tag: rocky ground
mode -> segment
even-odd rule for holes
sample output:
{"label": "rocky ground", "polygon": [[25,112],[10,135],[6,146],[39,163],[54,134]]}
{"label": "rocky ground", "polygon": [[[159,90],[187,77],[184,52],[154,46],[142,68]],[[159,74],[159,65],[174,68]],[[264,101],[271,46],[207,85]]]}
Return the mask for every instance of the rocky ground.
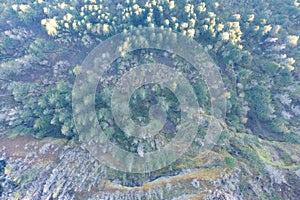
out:
{"label": "rocky ground", "polygon": [[[255,142],[247,143],[247,139],[255,141],[254,137],[244,134],[236,134],[234,138],[229,139],[230,145],[234,151],[217,146],[211,151],[204,152],[190,159],[190,163],[183,159],[176,162],[172,170],[179,172],[174,175],[166,175],[163,169],[155,175],[148,175],[154,180],[146,179],[136,187],[134,181],[130,183],[120,179],[118,172],[113,171],[100,163],[96,160],[78,144],[71,144],[62,139],[47,138],[38,140],[28,136],[24,137],[18,136],[12,139],[2,136],[0,140],[0,179],[2,186],[2,199],[117,199],[225,199],[296,199],[300,194],[298,187],[300,183],[300,147],[296,145],[266,141],[259,139]],[[253,155],[244,156],[245,148],[253,149]],[[236,164],[232,165],[226,161],[225,157],[231,157]],[[122,179],[131,179],[126,176]]]}

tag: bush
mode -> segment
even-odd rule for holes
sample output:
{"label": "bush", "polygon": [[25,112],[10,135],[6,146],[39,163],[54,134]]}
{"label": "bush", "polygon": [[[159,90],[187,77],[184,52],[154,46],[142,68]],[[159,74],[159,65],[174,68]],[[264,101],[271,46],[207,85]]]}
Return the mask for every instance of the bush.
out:
{"label": "bush", "polygon": [[225,157],[224,161],[226,164],[230,169],[234,169],[236,165],[235,160],[231,157]]}
{"label": "bush", "polygon": [[248,101],[250,102],[250,106],[251,108],[250,112],[254,113],[258,118],[258,119],[263,121],[267,121],[272,119],[272,115],[274,111],[273,104],[272,106],[271,101],[272,101],[270,92],[266,87],[259,85],[254,86],[256,87],[251,88],[248,92]]}

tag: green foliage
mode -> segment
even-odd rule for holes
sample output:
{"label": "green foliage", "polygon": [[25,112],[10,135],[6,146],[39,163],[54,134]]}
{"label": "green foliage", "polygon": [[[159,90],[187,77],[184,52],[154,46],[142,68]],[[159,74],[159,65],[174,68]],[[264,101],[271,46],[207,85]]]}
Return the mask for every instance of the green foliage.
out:
{"label": "green foliage", "polygon": [[293,77],[292,72],[287,69],[283,69],[282,71],[281,69],[278,75],[275,79],[276,85],[280,86],[281,87],[285,87],[293,84]]}
{"label": "green foliage", "polygon": [[268,74],[273,75],[271,76],[275,76],[280,68],[280,65],[278,63],[274,62],[269,62],[267,63],[263,66],[263,70]]}
{"label": "green foliage", "polygon": [[[71,112],[70,88],[62,87],[58,81],[65,81],[71,83],[74,75],[78,75],[81,68],[77,63],[72,63],[75,67],[66,76],[66,80],[57,80],[51,76],[53,64],[58,62],[63,57],[69,57],[68,53],[62,54],[54,41],[65,44],[70,45],[69,52],[75,45],[84,54],[88,47],[94,46],[99,39],[105,39],[114,34],[136,27],[156,27],[180,32],[200,42],[211,55],[216,63],[220,66],[224,82],[231,96],[228,100],[228,111],[226,121],[234,130],[242,131],[250,124],[252,116],[267,125],[263,126],[273,132],[280,133],[289,131],[287,120],[282,119],[281,114],[282,109],[280,103],[270,93],[280,93],[286,87],[294,83],[294,76],[293,67],[297,68],[299,59],[296,53],[298,38],[298,32],[292,29],[294,23],[289,12],[296,14],[297,8],[291,0],[288,4],[276,1],[262,3],[256,0],[247,3],[235,2],[239,12],[231,12],[232,2],[222,2],[222,7],[215,2],[177,1],[131,1],[119,2],[123,5],[117,9],[108,1],[94,1],[72,2],[68,1],[61,5],[56,2],[34,1],[21,3],[15,0],[0,5],[1,14],[0,19],[1,30],[0,39],[0,69],[1,79],[12,80],[8,85],[16,102],[11,103],[22,107],[20,120],[16,122],[14,129],[22,134],[27,134],[32,131],[38,137],[50,135],[63,135],[69,137],[74,137],[74,125],[71,119]],[[191,81],[200,104],[209,114],[210,102],[209,92],[200,78]],[[19,35],[8,32],[17,27],[20,31],[24,27],[25,31]],[[147,108],[132,118],[143,117],[147,117]],[[186,66],[181,63],[177,62],[181,70],[185,70]],[[45,36],[44,28],[50,33],[55,37]],[[140,63],[156,61],[146,58]],[[107,99],[102,98],[102,103],[109,104]],[[25,35],[32,30],[34,36]],[[40,85],[45,79],[47,83],[44,86]],[[107,117],[101,110],[98,114]],[[271,10],[272,16],[268,14],[266,10]],[[254,12],[253,6],[258,7]]]}
{"label": "green foliage", "polygon": [[300,142],[300,136],[298,134],[292,133],[285,133],[287,134],[283,134],[283,136],[285,140],[286,141],[293,144],[298,144],[299,146]]}
{"label": "green foliage", "polygon": [[239,160],[241,159],[246,162],[255,169],[260,170],[258,171],[263,172],[264,170],[264,165],[262,161],[256,152],[251,146],[252,145],[256,143],[257,143],[257,137],[250,136],[252,137],[244,137],[243,142],[241,141],[237,138],[231,138],[230,143],[231,143],[231,147],[232,148],[228,149],[230,154],[235,156],[236,159]]}
{"label": "green foliage", "polygon": [[273,119],[269,126],[270,126],[270,130],[271,130],[277,133],[288,133],[289,131],[288,127],[287,129],[287,124],[286,120],[285,120],[281,117],[275,117],[277,118]]}
{"label": "green foliage", "polygon": [[271,190],[271,196],[273,200],[283,200],[283,198],[272,189]]}
{"label": "green foliage", "polygon": [[71,92],[69,83],[63,82],[59,82],[46,88],[44,87],[40,87],[36,84],[32,83],[17,83],[15,82],[10,85],[9,89],[12,91],[15,100],[23,106],[22,114],[20,116],[22,123],[20,124],[15,124],[16,130],[23,130],[27,129],[27,133],[28,132],[32,131],[37,138],[41,138],[47,136],[52,136],[57,137],[62,136],[70,138],[74,136],[74,125],[72,120],[71,101]]}
{"label": "green foliage", "polygon": [[262,192],[259,196],[259,199],[262,200],[268,200],[268,197],[263,193]]}
{"label": "green foliage", "polygon": [[274,111],[274,109],[272,105],[272,100],[270,91],[265,87],[261,85],[256,85],[248,91],[248,100],[250,103],[250,108],[251,108],[250,112],[254,113],[257,117],[259,119],[263,121],[271,120],[272,119],[272,115]]}
{"label": "green foliage", "polygon": [[48,41],[45,39],[41,38],[37,38],[30,44],[26,51],[26,53],[31,55],[35,57],[40,60],[40,59],[44,59],[47,54],[47,53],[51,52],[50,53],[54,51],[53,42]]}
{"label": "green foliage", "polygon": [[236,164],[236,163],[233,157],[228,157],[228,156],[224,158],[224,161],[229,168],[233,170],[235,168]]}
{"label": "green foliage", "polygon": [[[250,127],[261,126],[251,131],[258,135],[271,134],[270,139],[280,139],[293,144],[299,144],[300,136],[292,131],[299,127],[294,116],[289,119],[283,118],[282,111],[290,112],[290,105],[283,104],[277,99],[276,94],[289,94],[292,100],[291,105],[298,105],[298,97],[294,90],[299,78],[299,33],[298,29],[299,5],[296,1],[246,1],[221,1],[217,7],[217,2],[175,1],[173,6],[169,1],[154,1],[150,0],[140,1],[120,1],[123,7],[116,9],[115,4],[110,1],[66,1],[63,7],[59,1],[21,1],[13,0],[0,4],[0,90],[6,95],[12,95],[13,100],[8,98],[3,107],[17,108],[19,112],[11,127],[15,133],[22,135],[31,134],[38,138],[47,137],[65,137],[69,139],[78,139],[72,116],[71,87],[75,77],[83,68],[77,64],[78,60],[91,50],[100,40],[104,40],[114,34],[136,27],[155,27],[179,32],[192,38],[202,44],[219,67],[229,95],[227,109],[226,124],[231,133],[221,134],[220,141],[226,144],[225,148],[234,157],[226,156],[223,162],[231,169],[235,169],[238,160],[249,164],[254,170],[258,169],[262,174],[264,165],[254,149],[260,145],[257,137],[246,136],[240,141],[232,139],[229,143],[232,132],[241,132]],[[138,88],[129,103],[132,119],[138,123],[141,117],[144,124],[149,123],[149,107],[153,105],[153,100],[158,101],[159,97],[151,98],[155,96],[163,96],[164,105],[169,108],[168,119],[176,126],[180,121],[180,113],[176,112],[179,106],[175,96],[160,86],[155,92]],[[98,89],[96,95],[96,109],[99,123],[109,139],[128,151],[136,152],[137,148],[135,138],[126,136],[114,122],[110,108],[111,86]],[[191,80],[200,106],[209,115],[211,105],[209,92],[200,76]],[[127,69],[133,62],[144,63],[158,63],[162,58],[156,60],[154,56],[144,55],[139,60],[135,57],[141,52],[135,52],[126,56],[122,62],[116,62],[116,69],[122,72],[121,65]],[[145,174],[138,175],[115,172],[113,176],[121,181],[123,185],[138,185],[148,178]],[[68,74],[68,69],[63,72],[64,78],[53,76],[54,65],[63,59],[70,62],[73,67]],[[189,65],[176,57],[171,63],[190,76]],[[172,138],[172,134],[163,132],[156,135],[155,140],[167,144]],[[281,196],[271,189],[269,194],[259,194],[259,198],[281,200]],[[241,193],[249,192],[251,185],[242,179],[239,186]],[[85,107],[93,101],[93,95],[87,94],[80,110],[84,113]],[[155,143],[142,141],[146,152],[156,150]],[[293,160],[282,151],[281,156],[285,165],[291,165]],[[202,140],[206,134],[204,127],[199,127],[198,135]],[[168,173],[162,174],[158,172],[151,178],[169,174],[173,170],[170,164]],[[28,173],[20,177],[25,180],[35,178]],[[194,156],[198,151],[195,146],[189,156]],[[74,61],[71,53],[75,48],[76,54]],[[190,166],[191,160],[186,159],[186,166]],[[3,191],[0,179],[0,196]],[[82,121],[86,120],[87,115],[82,115]],[[57,46],[67,46],[65,50]],[[0,175],[4,171],[0,165]],[[20,9],[19,4],[25,4]]]}

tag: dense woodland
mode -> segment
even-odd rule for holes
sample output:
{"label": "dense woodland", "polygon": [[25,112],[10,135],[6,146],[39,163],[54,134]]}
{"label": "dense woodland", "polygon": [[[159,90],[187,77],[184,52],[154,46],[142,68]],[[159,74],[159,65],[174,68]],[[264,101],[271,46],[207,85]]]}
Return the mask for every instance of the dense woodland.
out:
{"label": "dense woodland", "polygon": [[[47,137],[64,138],[73,144],[80,144],[80,137],[76,130],[72,116],[72,89],[76,76],[82,68],[81,64],[91,50],[110,36],[140,27],[149,27],[178,32],[200,43],[218,66],[226,88],[227,109],[225,119],[226,129],[220,138],[220,144],[226,143],[224,148],[229,154],[224,161],[230,168],[234,168],[236,164],[232,156],[242,157],[253,161],[252,166],[262,170],[262,163],[250,148],[241,145],[237,139],[230,138],[232,133],[244,133],[248,135],[242,143],[245,144],[249,138],[264,139],[268,141],[283,142],[299,145],[300,139],[300,2],[293,0],[240,1],[232,0],[207,1],[203,0],[140,0],[111,1],[107,0],[38,0],[22,1],[12,0],[0,2],[0,131],[12,137],[19,135],[31,135],[40,139]],[[143,118],[141,123],[149,122],[149,107],[151,103],[151,96],[156,96],[155,101],[163,97],[168,107],[167,116],[171,125],[156,139],[162,143],[170,141],[174,135],[168,130],[174,128],[179,122],[178,102],[171,92],[153,85],[156,89],[154,93],[148,88],[140,88],[131,102],[132,114],[133,119]],[[97,87],[96,104],[98,120],[103,127],[110,126],[105,133],[112,140],[132,152],[138,151],[138,146],[134,138],[125,136],[113,121],[109,102],[110,88]],[[143,50],[124,55],[112,64],[118,70],[118,65],[124,65],[130,68],[140,63],[159,63],[164,52],[153,50]],[[208,114],[211,105],[209,94],[202,79],[192,78],[193,86],[198,98],[198,102]],[[188,62],[177,56],[170,56],[168,62],[188,75]],[[145,178],[126,175],[129,181],[125,181],[126,174],[119,175],[127,185],[133,185]],[[158,148],[150,141],[142,143],[148,152]],[[205,126],[199,128],[197,137],[202,138],[206,133]],[[197,155],[198,143],[194,141],[192,155]],[[168,175],[177,174],[176,170],[168,170]],[[274,198],[280,198],[271,192]],[[0,175],[2,170],[0,160]],[[159,177],[158,173],[152,177]]]}
{"label": "dense woodland", "polygon": [[8,124],[3,123],[19,134],[33,134],[38,138],[46,136],[77,138],[71,115],[71,87],[84,56],[96,45],[110,36],[139,26],[160,28],[179,32],[194,39],[204,46],[219,66],[228,90],[228,111],[226,121],[229,127],[239,131],[252,130],[253,134],[278,140],[293,139],[298,126],[296,118],[299,114],[299,47],[298,43],[299,35],[299,3],[290,1],[264,3],[252,2],[244,3],[231,2],[217,2],[213,3],[185,1],[176,2],[172,1],[128,1],[112,4],[107,1],[73,1],[65,2],[55,1],[51,2],[33,1],[28,4],[22,4],[13,1],[2,4],[1,25],[1,83],[3,94],[4,110],[8,107],[15,109],[16,115]]}

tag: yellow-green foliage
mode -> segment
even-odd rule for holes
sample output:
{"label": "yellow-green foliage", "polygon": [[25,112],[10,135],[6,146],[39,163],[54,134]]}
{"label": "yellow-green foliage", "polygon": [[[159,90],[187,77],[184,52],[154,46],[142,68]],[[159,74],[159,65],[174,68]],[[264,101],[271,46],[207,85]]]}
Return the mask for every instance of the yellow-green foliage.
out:
{"label": "yellow-green foliage", "polygon": [[111,183],[110,181],[104,181],[100,184],[104,186],[105,185],[104,189],[108,191],[113,190],[118,190],[122,192],[125,191],[132,190],[132,189],[136,191],[146,191],[155,188],[160,187],[164,187],[168,184],[190,184],[191,181],[195,179],[197,180],[206,181],[214,181],[219,179],[230,174],[230,172],[225,170],[221,167],[217,167],[213,168],[201,168],[198,170],[181,175],[174,176],[166,179],[157,180],[152,182],[149,182],[139,187],[125,187]]}
{"label": "yellow-green foliage", "polygon": [[6,175],[11,173],[12,169],[12,166],[11,165],[7,165],[4,169],[4,174],[6,174]]}
{"label": "yellow-green foliage", "polygon": [[41,22],[42,25],[44,25],[47,32],[50,36],[54,36],[57,35],[58,31],[56,30],[59,28],[56,18],[51,18],[53,19],[43,19]]}
{"label": "yellow-green foliage", "polygon": [[13,196],[13,200],[21,200],[21,194],[19,190],[18,192],[16,192]]}
{"label": "yellow-green foliage", "polygon": [[10,171],[7,166],[6,168],[5,166],[4,170],[4,174],[6,174],[6,175],[10,173]]}
{"label": "yellow-green foliage", "polygon": [[57,183],[57,185],[55,189],[52,194],[52,196],[54,199],[57,198],[58,195],[61,189],[62,185],[61,183]]}
{"label": "yellow-green foliage", "polygon": [[294,35],[291,35],[287,36],[287,43],[292,46],[297,46],[299,38],[299,36]]}
{"label": "yellow-green foliage", "polygon": [[[224,23],[220,22],[217,16],[214,12],[208,10],[205,2],[201,2],[195,5],[188,3],[167,0],[163,1],[158,1],[148,0],[144,2],[133,0],[127,0],[120,3],[117,7],[112,9],[109,4],[105,4],[102,0],[85,0],[83,5],[76,11],[73,6],[66,3],[62,3],[57,5],[53,5],[45,4],[42,0],[38,0],[39,4],[45,5],[44,10],[45,15],[53,12],[62,13],[61,15],[50,18],[43,19],[41,22],[50,36],[56,36],[60,33],[67,32],[77,32],[81,34],[93,34],[105,37],[115,33],[124,31],[140,25],[151,27],[155,27],[179,32],[191,38],[195,37],[200,26],[202,31],[209,32],[213,38],[219,35],[223,41],[229,41],[234,45],[240,43],[242,34],[239,23],[241,16],[240,14],[234,14],[233,16],[236,21]],[[253,20],[254,16],[250,15],[249,21]],[[214,7],[218,8],[219,4],[215,2]],[[265,32],[269,32],[268,27],[265,27]],[[204,20],[197,20],[204,18]]]}

